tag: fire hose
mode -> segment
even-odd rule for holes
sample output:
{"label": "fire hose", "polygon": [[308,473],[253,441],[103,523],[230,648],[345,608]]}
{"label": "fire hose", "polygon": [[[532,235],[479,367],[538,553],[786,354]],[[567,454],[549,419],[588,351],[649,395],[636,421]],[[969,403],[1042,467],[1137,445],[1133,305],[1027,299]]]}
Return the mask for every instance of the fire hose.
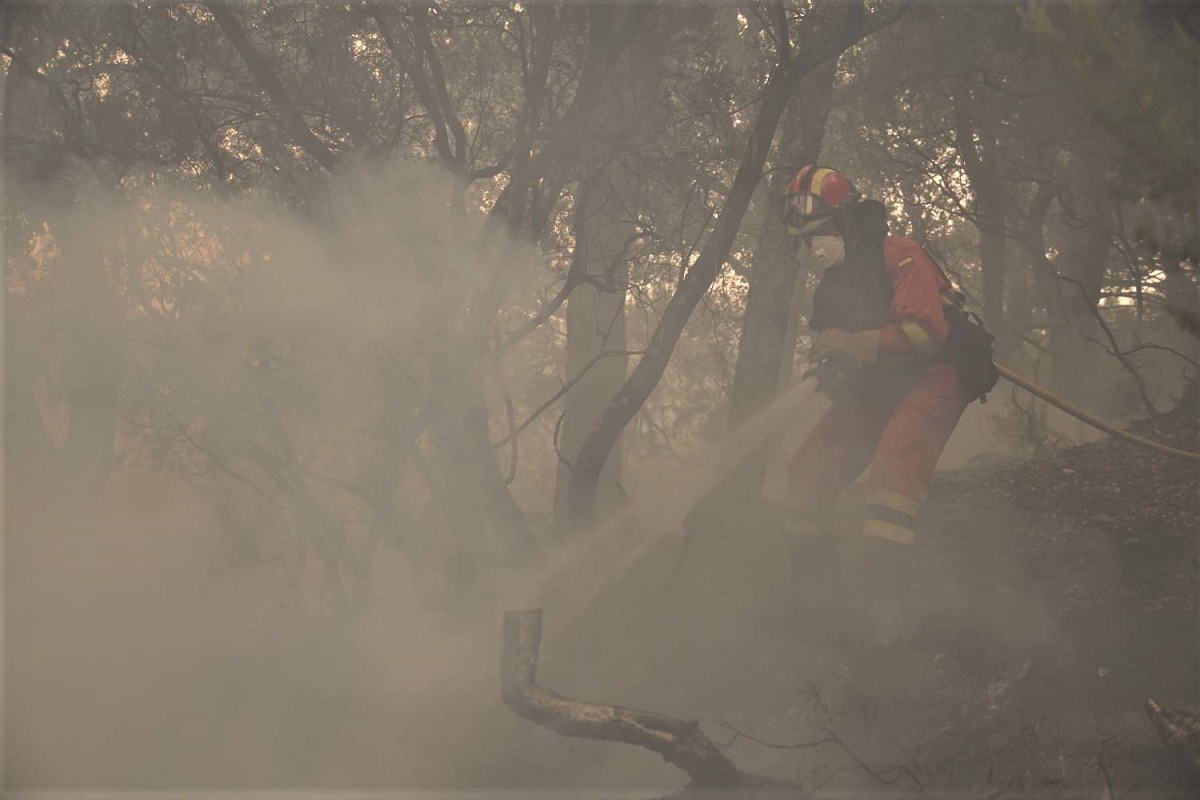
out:
{"label": "fire hose", "polygon": [[1144,438],[1106,422],[1090,414],[1045,390],[1003,365],[994,363],[999,374],[1015,385],[1027,391],[1084,423],[1123,440],[1167,455],[1200,461],[1200,453],[1176,448]]}
{"label": "fire hose", "polygon": [[[1096,429],[1138,446],[1171,456],[1200,462],[1200,453],[1181,449],[1150,440],[1104,421],[1055,395],[1012,370],[994,361],[993,363],[998,373],[1012,383],[1075,418]],[[810,378],[816,378],[819,385],[835,385],[858,370],[857,363],[842,356],[820,361],[804,374],[801,383]]]}

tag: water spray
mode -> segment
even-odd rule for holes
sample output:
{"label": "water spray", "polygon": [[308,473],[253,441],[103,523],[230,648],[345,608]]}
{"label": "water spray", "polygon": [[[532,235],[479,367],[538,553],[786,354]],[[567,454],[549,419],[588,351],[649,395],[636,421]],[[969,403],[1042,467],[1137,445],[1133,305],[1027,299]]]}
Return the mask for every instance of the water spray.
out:
{"label": "water spray", "polygon": [[[643,530],[630,524],[639,518],[644,502],[631,501],[628,505],[573,542],[556,552],[541,566],[536,584],[516,586],[506,599],[506,608],[530,608],[544,606],[544,595],[557,584],[570,582],[570,592],[564,592],[556,605],[553,629],[558,630],[568,629],[589,606],[608,584],[609,575],[622,573],[648,550],[668,536],[681,536],[680,529],[664,526]],[[790,418],[798,414],[819,395],[815,392],[817,374],[810,370],[794,385],[757,414],[715,444],[701,448],[689,461],[715,465],[713,475],[697,489],[686,494],[681,500],[689,505],[726,477]],[[585,563],[595,565],[604,564],[603,570],[595,569],[585,582],[578,567]]]}
{"label": "water spray", "polygon": [[[652,546],[668,536],[680,536],[682,531],[667,527],[636,531],[630,536],[631,523],[639,518],[642,504],[634,501],[570,545],[556,552],[542,568],[536,585],[525,587],[508,607],[541,607],[543,594],[556,583],[570,581],[573,589],[568,594],[572,609],[556,608],[556,628],[566,629],[591,605],[608,582],[594,579],[586,584],[574,578],[583,563],[604,563],[608,575],[626,570]],[[756,415],[714,445],[702,449],[691,459],[715,464],[713,476],[698,489],[685,494],[684,501],[691,503],[726,477],[789,419],[797,414],[818,395],[817,388],[835,384],[846,376],[848,365],[834,360],[814,364],[797,383]],[[1110,424],[1078,408],[1003,365],[995,364],[999,374],[1015,385],[1096,429],[1128,442],[1163,454],[1200,461],[1200,454],[1155,442]]]}

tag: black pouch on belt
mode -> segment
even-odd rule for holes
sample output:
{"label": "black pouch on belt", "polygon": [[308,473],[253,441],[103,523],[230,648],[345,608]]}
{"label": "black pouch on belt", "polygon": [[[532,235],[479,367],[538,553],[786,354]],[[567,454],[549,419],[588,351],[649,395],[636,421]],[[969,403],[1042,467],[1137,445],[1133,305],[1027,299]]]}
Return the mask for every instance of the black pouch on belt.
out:
{"label": "black pouch on belt", "polygon": [[986,403],[986,395],[995,385],[1000,377],[993,360],[993,348],[994,336],[987,331],[978,315],[958,308],[946,309],[946,317],[949,327],[946,349],[949,361],[956,366],[962,398],[964,404],[978,400],[982,403]]}

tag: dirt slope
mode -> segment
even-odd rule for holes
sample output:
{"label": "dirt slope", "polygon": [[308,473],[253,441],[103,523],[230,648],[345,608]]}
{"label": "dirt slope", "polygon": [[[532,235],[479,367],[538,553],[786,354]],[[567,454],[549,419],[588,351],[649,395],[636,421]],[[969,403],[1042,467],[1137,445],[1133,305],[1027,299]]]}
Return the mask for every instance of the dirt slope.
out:
{"label": "dirt slope", "polygon": [[[1159,745],[1141,710],[1146,696],[1195,710],[1198,698],[1197,535],[1200,531],[1200,472],[1195,462],[1166,457],[1121,442],[1103,441],[1011,463],[979,465],[942,476],[933,487],[925,513],[923,566],[929,581],[962,570],[941,596],[973,610],[981,622],[968,633],[926,643],[953,656],[959,666],[928,697],[938,699],[928,706],[959,707],[959,713],[932,750],[937,756],[930,763],[954,788],[986,782],[1019,791],[1077,790],[1108,782],[1114,797],[1128,790],[1151,797],[1194,796],[1199,787],[1189,767]],[[1194,392],[1171,413],[1135,426],[1139,434],[1185,449],[1196,450],[1198,414]]]}

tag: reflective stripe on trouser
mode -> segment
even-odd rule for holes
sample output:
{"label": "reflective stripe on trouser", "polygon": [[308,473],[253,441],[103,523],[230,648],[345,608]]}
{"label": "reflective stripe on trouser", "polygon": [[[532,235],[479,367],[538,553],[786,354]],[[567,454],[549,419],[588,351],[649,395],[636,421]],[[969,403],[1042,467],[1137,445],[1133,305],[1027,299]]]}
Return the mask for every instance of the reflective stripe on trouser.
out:
{"label": "reflective stripe on trouser", "polygon": [[887,489],[873,488],[868,490],[866,511],[863,529],[864,535],[876,537],[904,545],[912,545],[915,539],[915,524],[919,501]]}
{"label": "reflective stripe on trouser", "polygon": [[889,509],[888,514],[869,514],[863,532],[910,545],[914,539],[912,520],[939,458],[964,409],[959,399],[957,374],[953,365],[941,363],[926,368],[898,404],[882,394],[839,400],[832,405],[794,455],[788,467],[788,483],[797,504],[827,505],[869,465],[868,503]]}
{"label": "reflective stripe on trouser", "polygon": [[915,537],[913,521],[939,458],[963,411],[959,396],[957,371],[951,364],[935,364],[926,369],[917,383],[900,403],[884,427],[877,445],[867,481],[868,493],[878,501],[871,508],[887,510],[872,517],[870,508],[863,532],[910,545]]}

